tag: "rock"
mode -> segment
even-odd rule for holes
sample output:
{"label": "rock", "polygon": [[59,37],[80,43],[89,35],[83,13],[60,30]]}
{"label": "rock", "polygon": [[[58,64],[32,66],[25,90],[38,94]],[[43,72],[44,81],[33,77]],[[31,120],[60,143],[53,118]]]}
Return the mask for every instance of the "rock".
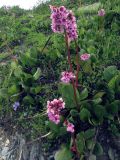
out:
{"label": "rock", "polygon": [[53,155],[52,155],[47,159],[50,160],[55,160]]}
{"label": "rock", "polygon": [[23,136],[18,134],[19,133],[15,133],[15,135],[8,137],[7,135],[1,127],[0,129],[0,160],[45,160],[44,158],[41,150],[41,146],[40,142],[34,142],[30,144],[27,143]]}

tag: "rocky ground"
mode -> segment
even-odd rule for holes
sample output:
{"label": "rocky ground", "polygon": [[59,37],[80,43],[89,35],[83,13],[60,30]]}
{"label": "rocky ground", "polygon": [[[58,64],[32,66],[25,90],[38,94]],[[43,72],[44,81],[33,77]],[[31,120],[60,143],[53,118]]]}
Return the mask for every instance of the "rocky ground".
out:
{"label": "rocky ground", "polygon": [[28,145],[27,144],[22,136],[17,134],[17,133],[13,136],[8,137],[5,132],[4,132],[2,128],[0,128],[0,160],[44,160],[43,156],[42,155],[40,143],[36,142]]}
{"label": "rocky ground", "polygon": [[[0,160],[54,160],[53,155],[53,150],[57,150],[55,148],[49,151],[49,154],[44,155],[46,154],[43,151],[41,143],[38,139],[38,141],[26,142],[22,135],[20,135],[17,133],[11,136],[0,127]],[[104,155],[97,157],[97,160],[119,160],[120,154],[120,139],[113,139],[113,138],[108,136],[108,134],[104,134],[100,132],[100,133],[98,136],[98,138],[104,147]],[[110,145],[111,147],[112,148],[108,149]],[[52,152],[52,156],[51,154]]]}

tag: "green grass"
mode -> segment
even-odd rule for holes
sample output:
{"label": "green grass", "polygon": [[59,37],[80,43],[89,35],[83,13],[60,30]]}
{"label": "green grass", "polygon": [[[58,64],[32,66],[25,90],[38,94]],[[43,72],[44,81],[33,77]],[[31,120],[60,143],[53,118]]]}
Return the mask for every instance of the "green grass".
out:
{"label": "green grass", "polygon": [[95,3],[90,5],[84,6],[83,6],[79,8],[78,9],[77,13],[79,14],[83,13],[84,14],[89,13],[93,13],[91,14],[96,13],[97,13],[98,10],[101,4],[102,3]]}

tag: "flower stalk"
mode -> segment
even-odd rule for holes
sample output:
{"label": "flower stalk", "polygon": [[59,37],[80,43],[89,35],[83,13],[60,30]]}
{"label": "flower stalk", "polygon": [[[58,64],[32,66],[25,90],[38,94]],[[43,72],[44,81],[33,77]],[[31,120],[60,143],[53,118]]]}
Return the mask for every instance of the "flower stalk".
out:
{"label": "flower stalk", "polygon": [[76,140],[75,136],[75,132],[74,134],[73,132],[72,137],[73,142],[71,150],[76,153],[78,159],[79,157],[80,159],[80,154],[77,148]]}
{"label": "flower stalk", "polygon": [[78,46],[76,41],[75,39],[76,52],[76,62],[77,66],[76,79],[76,88],[78,88],[78,78],[80,69],[79,58],[79,53]]}
{"label": "flower stalk", "polygon": [[[65,40],[67,49],[68,53],[67,51],[68,57],[68,61],[70,68],[70,72],[73,72],[72,63],[71,62],[70,49],[68,39],[67,33],[65,31]],[[74,81],[72,78],[72,82],[74,93],[74,97],[76,104],[77,108],[78,106],[77,95],[76,90],[76,86]]]}

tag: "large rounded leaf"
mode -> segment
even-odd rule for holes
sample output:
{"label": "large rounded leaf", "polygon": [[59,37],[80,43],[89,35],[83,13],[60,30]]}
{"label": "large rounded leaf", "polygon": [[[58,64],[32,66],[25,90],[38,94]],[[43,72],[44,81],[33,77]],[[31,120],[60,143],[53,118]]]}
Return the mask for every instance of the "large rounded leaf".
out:
{"label": "large rounded leaf", "polygon": [[59,151],[56,152],[55,156],[55,160],[72,160],[72,155],[71,151],[67,148],[66,147],[62,147]]}

